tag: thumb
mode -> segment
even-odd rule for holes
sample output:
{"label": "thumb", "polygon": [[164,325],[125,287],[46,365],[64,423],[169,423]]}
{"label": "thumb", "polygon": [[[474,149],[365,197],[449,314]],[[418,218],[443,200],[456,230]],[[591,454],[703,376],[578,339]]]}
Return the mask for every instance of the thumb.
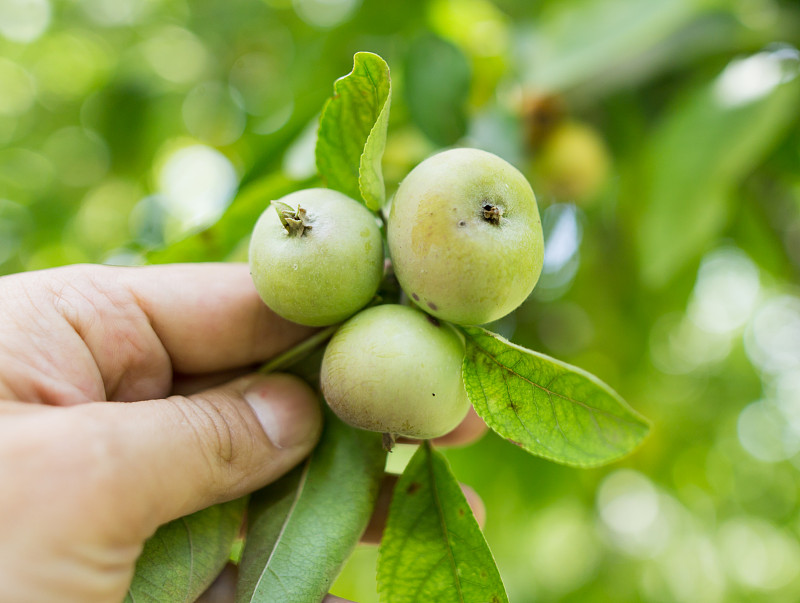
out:
{"label": "thumb", "polygon": [[321,433],[322,417],[315,393],[302,380],[286,375],[246,377],[192,396],[173,396],[167,399],[130,403],[98,403],[73,407],[74,411],[86,413],[105,444],[105,457],[113,459],[107,483],[126,512],[128,525],[148,536],[158,525],[216,503],[240,497],[279,478],[310,453]]}

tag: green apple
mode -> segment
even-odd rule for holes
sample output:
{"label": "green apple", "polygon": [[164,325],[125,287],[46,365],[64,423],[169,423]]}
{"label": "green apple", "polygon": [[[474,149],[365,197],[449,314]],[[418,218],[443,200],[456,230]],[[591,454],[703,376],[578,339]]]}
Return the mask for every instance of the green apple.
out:
{"label": "green apple", "polygon": [[363,429],[423,439],[438,437],[452,430],[463,420],[470,406],[462,379],[461,367],[464,356],[464,344],[454,328],[410,307],[397,305],[380,305],[360,312],[345,323],[335,334],[325,350],[320,375],[322,392],[329,406],[346,423]]}
{"label": "green apple", "polygon": [[535,196],[525,177],[506,161],[488,152],[464,148],[445,151],[429,158],[417,165],[402,182],[393,200],[388,222],[388,244],[396,276],[406,293],[423,309],[436,317],[458,324],[482,324],[501,318],[516,308],[528,297],[539,278],[543,262],[543,234]]}
{"label": "green apple", "polygon": [[610,154],[606,145],[599,133],[588,125],[573,121],[566,121],[558,124],[547,136],[538,152],[534,157],[533,168],[536,175],[543,188],[559,200],[587,205],[596,200],[608,179],[610,168]]}
{"label": "green apple", "polygon": [[296,323],[312,326],[330,325],[346,319],[368,303],[375,295],[383,275],[384,255],[380,230],[375,216],[363,205],[341,193],[329,189],[313,188],[292,193],[273,203],[262,213],[253,230],[249,251],[250,270],[256,289],[266,304],[277,314]]}

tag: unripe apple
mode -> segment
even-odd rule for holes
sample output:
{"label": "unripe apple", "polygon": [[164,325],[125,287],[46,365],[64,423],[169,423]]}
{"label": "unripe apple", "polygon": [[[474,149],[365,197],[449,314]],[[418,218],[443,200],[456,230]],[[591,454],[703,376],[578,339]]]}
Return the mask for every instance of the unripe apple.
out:
{"label": "unripe apple", "polygon": [[402,182],[393,200],[388,223],[388,243],[395,272],[402,287],[417,304],[436,317],[458,324],[482,324],[501,318],[519,306],[530,294],[540,275],[543,262],[543,235],[535,196],[525,177],[506,161],[488,152],[465,148],[446,151],[430,157],[414,168]]}
{"label": "unripe apple", "polygon": [[321,370],[321,388],[328,405],[346,423],[363,429],[423,439],[438,437],[454,429],[464,418],[470,406],[463,383],[461,369],[464,353],[464,344],[454,328],[410,307],[397,305],[380,305],[363,311],[350,319],[336,332],[325,350]]}
{"label": "unripe apple", "polygon": [[611,163],[609,150],[599,133],[589,125],[573,121],[566,121],[560,123],[551,131],[534,157],[534,171],[544,189],[559,200],[587,204],[596,199],[608,179]]}
{"label": "unripe apple", "polygon": [[253,231],[249,251],[250,268],[255,286],[263,300],[274,312],[291,321],[310,326],[325,326],[344,320],[369,302],[376,292],[383,274],[384,256],[380,231],[374,215],[363,205],[341,193],[329,189],[313,188],[292,193],[273,203],[262,213]]}

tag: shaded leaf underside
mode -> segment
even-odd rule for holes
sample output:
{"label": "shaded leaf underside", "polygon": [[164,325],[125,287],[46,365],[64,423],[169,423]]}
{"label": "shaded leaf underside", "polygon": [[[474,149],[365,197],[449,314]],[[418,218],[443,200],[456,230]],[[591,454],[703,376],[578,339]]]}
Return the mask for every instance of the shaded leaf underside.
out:
{"label": "shaded leaf underside", "polygon": [[188,516],[177,519],[160,527],[146,543],[144,549],[137,562],[134,577],[125,600],[131,603],[165,603],[194,601],[207,589],[228,561],[233,544],[238,536],[244,514],[246,499],[240,499],[210,507]]}
{"label": "shaded leaf underside", "polygon": [[358,541],[372,513],[385,462],[380,435],[351,428],[329,414],[321,441],[307,461],[270,486],[252,495],[247,538],[240,568],[237,602],[261,602],[304,603],[321,601]]}

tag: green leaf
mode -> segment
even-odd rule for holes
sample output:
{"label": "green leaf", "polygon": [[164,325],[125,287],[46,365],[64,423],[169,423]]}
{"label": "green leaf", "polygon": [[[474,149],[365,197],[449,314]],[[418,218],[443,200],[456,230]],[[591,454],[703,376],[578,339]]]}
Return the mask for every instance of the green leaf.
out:
{"label": "green leaf", "polygon": [[466,337],[466,352],[463,368],[464,382],[468,396],[476,411],[494,431],[533,454],[563,464],[586,467],[597,466],[622,458],[642,442],[649,429],[648,422],[628,406],[620,396],[594,376],[578,368],[513,344],[495,334],[477,327],[462,327]]}
{"label": "green leaf", "polygon": [[689,23],[700,11],[720,0],[650,0],[646,2],[631,2],[627,0],[589,0],[579,3],[557,3],[537,21],[535,29],[530,29],[524,42],[519,60],[527,84],[538,90],[553,92],[568,90],[591,79],[615,77],[627,62],[633,65],[626,71],[635,72],[636,62],[642,55]]}
{"label": "green leaf", "polygon": [[329,414],[321,441],[307,461],[276,483],[252,495],[248,516],[249,527],[240,569],[236,602],[255,602],[308,603],[321,601],[358,541],[371,516],[385,464],[385,455],[379,434],[351,428]]}
{"label": "green leaf", "polygon": [[469,62],[459,48],[441,38],[431,35],[426,35],[416,40],[411,46],[407,56],[405,70],[405,94],[410,114],[415,123],[432,141],[441,146],[452,145],[465,135],[467,123],[466,106],[470,90],[471,74]]}
{"label": "green leaf", "polygon": [[253,182],[242,190],[218,222],[206,229],[161,249],[154,250],[147,255],[148,262],[156,264],[180,262],[201,262],[226,260],[237,251],[250,234],[258,218],[271,202],[299,189],[314,186],[314,181],[294,181],[280,174],[276,174]]}
{"label": "green leaf", "polygon": [[242,524],[246,502],[246,497],[222,504],[213,506],[161,526],[147,542],[136,564],[134,577],[125,601],[129,603],[151,602],[155,603],[194,602],[210,585],[226,565]]}
{"label": "green leaf", "polygon": [[381,603],[414,603],[422,601],[434,601],[438,603],[499,603],[508,601],[503,584],[492,555],[460,487],[443,456],[425,442],[416,452],[396,485],[378,557],[378,590]]}
{"label": "green leaf", "polygon": [[780,59],[772,53],[763,52],[728,66],[722,74],[693,92],[689,97],[672,108],[662,124],[651,136],[644,157],[648,170],[645,175],[644,188],[639,190],[641,202],[645,204],[638,233],[640,271],[645,283],[654,288],[663,287],[683,268],[706,250],[726,224],[729,216],[732,192],[763,159],[796,117],[800,99],[800,79],[796,78],[779,83],[780,72],[771,74],[777,76],[773,87],[761,89],[762,94],[747,81],[748,72],[764,73],[766,78],[779,67]]}
{"label": "green leaf", "polygon": [[316,164],[323,181],[326,185],[355,199],[363,198],[367,206],[374,211],[379,209],[385,201],[385,191],[381,163],[386,141],[391,98],[391,83],[388,65],[377,55],[366,52],[359,52],[354,55],[354,66],[352,72],[334,82],[334,94],[326,103],[322,111],[316,149]]}

